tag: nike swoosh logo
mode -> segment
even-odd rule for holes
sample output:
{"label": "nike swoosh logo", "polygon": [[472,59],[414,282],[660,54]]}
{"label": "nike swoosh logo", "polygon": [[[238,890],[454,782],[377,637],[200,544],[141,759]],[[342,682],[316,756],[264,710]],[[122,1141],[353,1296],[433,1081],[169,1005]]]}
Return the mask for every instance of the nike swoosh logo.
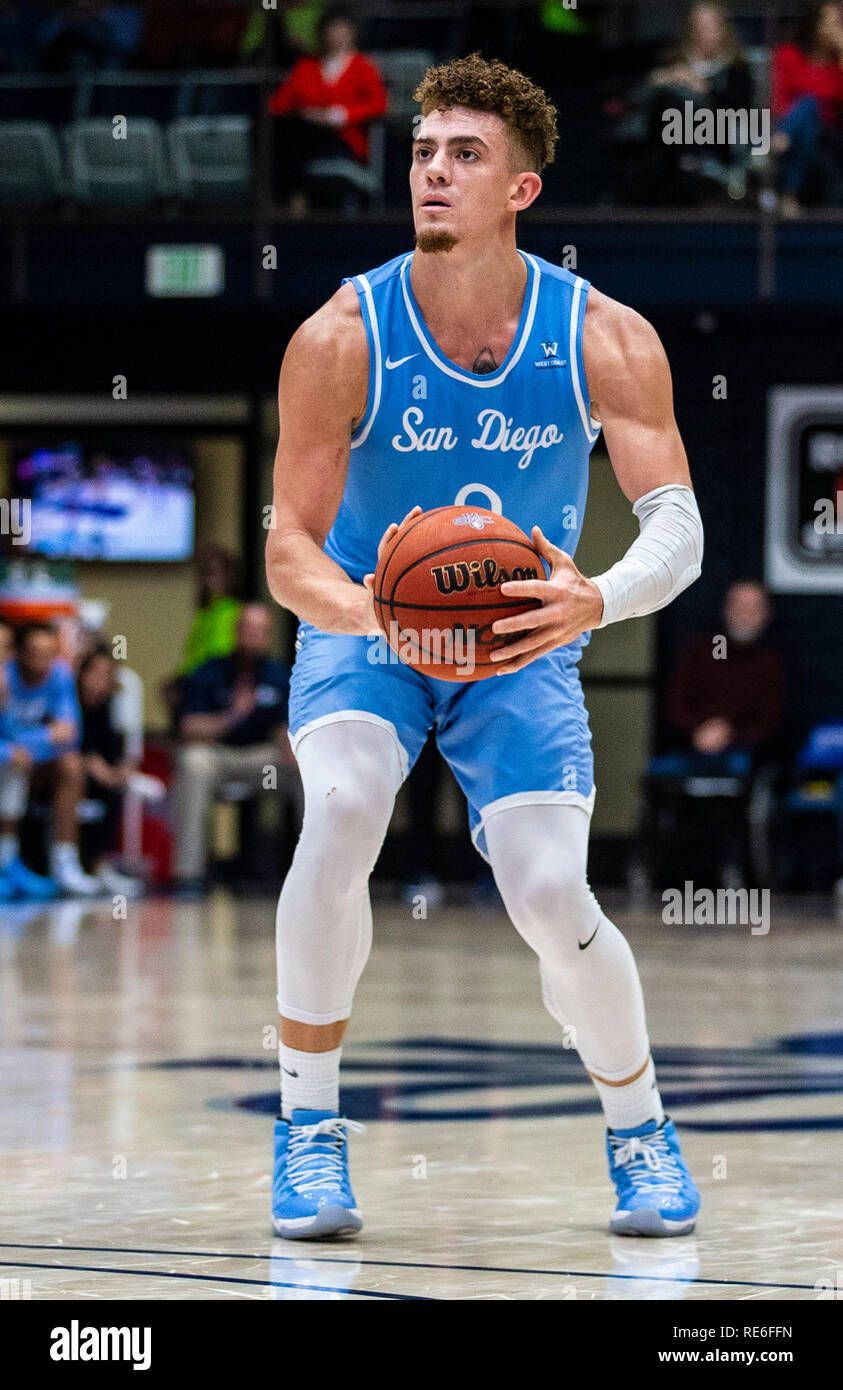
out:
{"label": "nike swoosh logo", "polygon": [[388,354],[385,360],[385,366],[387,370],[393,370],[419,355],[418,353],[413,353],[395,361],[391,360]]}
{"label": "nike swoosh logo", "polygon": [[282,1070],[285,1074],[295,1078],[298,1078],[299,1075],[297,1071],[292,1071],[282,1066]]}
{"label": "nike swoosh logo", "polygon": [[578,946],[580,950],[586,949],[591,944],[599,929],[600,923],[599,921],[592,934],[584,944],[578,940]]}

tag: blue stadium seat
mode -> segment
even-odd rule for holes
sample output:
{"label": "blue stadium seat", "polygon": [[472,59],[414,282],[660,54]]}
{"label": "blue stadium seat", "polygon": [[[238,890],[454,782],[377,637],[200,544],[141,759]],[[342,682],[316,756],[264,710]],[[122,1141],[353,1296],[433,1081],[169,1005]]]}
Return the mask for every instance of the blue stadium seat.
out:
{"label": "blue stadium seat", "polygon": [[843,897],[843,721],[836,721],[815,726],[811,729],[796,758],[794,783],[784,796],[784,809],[790,814],[800,817],[822,815],[834,817],[836,824],[836,871],[838,896]]}

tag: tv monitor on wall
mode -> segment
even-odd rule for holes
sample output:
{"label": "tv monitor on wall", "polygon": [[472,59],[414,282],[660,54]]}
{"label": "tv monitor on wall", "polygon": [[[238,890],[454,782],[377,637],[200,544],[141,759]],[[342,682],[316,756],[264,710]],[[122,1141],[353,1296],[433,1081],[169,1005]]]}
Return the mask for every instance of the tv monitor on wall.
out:
{"label": "tv monitor on wall", "polygon": [[191,559],[194,547],[195,513],[194,465],[190,444],[182,441],[114,434],[110,436],[22,439],[11,442],[11,482],[15,496],[30,503],[28,553],[57,559],[173,562]]}

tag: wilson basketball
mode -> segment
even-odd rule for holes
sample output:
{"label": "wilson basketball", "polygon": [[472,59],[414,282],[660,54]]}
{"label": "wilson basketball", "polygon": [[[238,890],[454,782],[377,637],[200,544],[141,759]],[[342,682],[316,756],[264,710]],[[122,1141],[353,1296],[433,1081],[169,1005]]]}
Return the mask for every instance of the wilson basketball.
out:
{"label": "wilson basketball", "polygon": [[519,614],[538,606],[538,600],[522,601],[501,595],[500,584],[512,579],[546,579],[544,564],[528,536],[510,520],[483,507],[447,506],[428,511],[405,523],[384,550],[375,573],[373,593],[379,624],[391,648],[402,660],[422,673],[450,681],[479,680],[494,675],[498,667],[489,654],[509,639],[492,633],[492,624],[498,619]]}

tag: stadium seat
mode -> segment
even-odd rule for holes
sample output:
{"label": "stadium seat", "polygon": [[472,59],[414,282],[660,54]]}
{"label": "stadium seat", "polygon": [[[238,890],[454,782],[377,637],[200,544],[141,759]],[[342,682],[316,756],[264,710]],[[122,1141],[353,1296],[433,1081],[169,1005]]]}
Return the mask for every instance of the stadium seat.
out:
{"label": "stadium seat", "polygon": [[250,191],[252,178],[251,123],[245,115],[224,117],[184,117],[173,122],[168,129],[167,140],[175,187],[178,196],[191,200],[216,201],[241,198]]}
{"label": "stadium seat", "polygon": [[435,62],[433,53],[425,49],[399,49],[371,52],[366,54],[378,68],[387,87],[389,95],[388,120],[393,121],[411,121],[418,112],[418,106],[413,100],[412,94],[426,69]]}
{"label": "stadium seat", "polygon": [[838,895],[843,896],[843,721],[820,724],[811,729],[797,756],[793,784],[783,800],[787,814],[799,817],[822,815],[834,817],[836,825],[836,862],[835,873]]}
{"label": "stadium seat", "polygon": [[126,139],[115,139],[111,120],[105,117],[73,121],[64,132],[72,195],[83,203],[146,205],[169,193],[161,129],[156,121],[132,116],[128,119]]}
{"label": "stadium seat", "polygon": [[45,205],[58,199],[64,191],[60,148],[53,130],[45,122],[0,121],[0,202],[6,205]]}
{"label": "stadium seat", "polygon": [[363,165],[351,158],[337,157],[328,157],[312,160],[304,168],[309,180],[331,182],[348,186],[349,198],[345,200],[345,211],[355,212],[357,207],[350,204],[362,196],[370,208],[380,210],[384,207],[384,176],[385,127],[382,121],[372,123],[369,129],[369,165]]}
{"label": "stadium seat", "polygon": [[[689,825],[694,805],[703,813],[696,822],[699,839],[708,840],[713,824],[726,833],[723,846],[728,860],[718,866],[735,887],[744,867],[731,857],[743,837],[741,827],[745,827],[749,866],[757,881],[769,881],[769,825],[772,806],[772,768],[754,767],[752,755],[747,750],[731,750],[718,755],[703,755],[691,752],[672,752],[649,758],[641,786],[641,818],[637,840],[631,852],[627,873],[627,886],[632,893],[648,894],[662,877],[661,869],[666,859],[672,864],[679,852],[679,831]],[[700,834],[700,826],[707,826],[705,834]]]}

